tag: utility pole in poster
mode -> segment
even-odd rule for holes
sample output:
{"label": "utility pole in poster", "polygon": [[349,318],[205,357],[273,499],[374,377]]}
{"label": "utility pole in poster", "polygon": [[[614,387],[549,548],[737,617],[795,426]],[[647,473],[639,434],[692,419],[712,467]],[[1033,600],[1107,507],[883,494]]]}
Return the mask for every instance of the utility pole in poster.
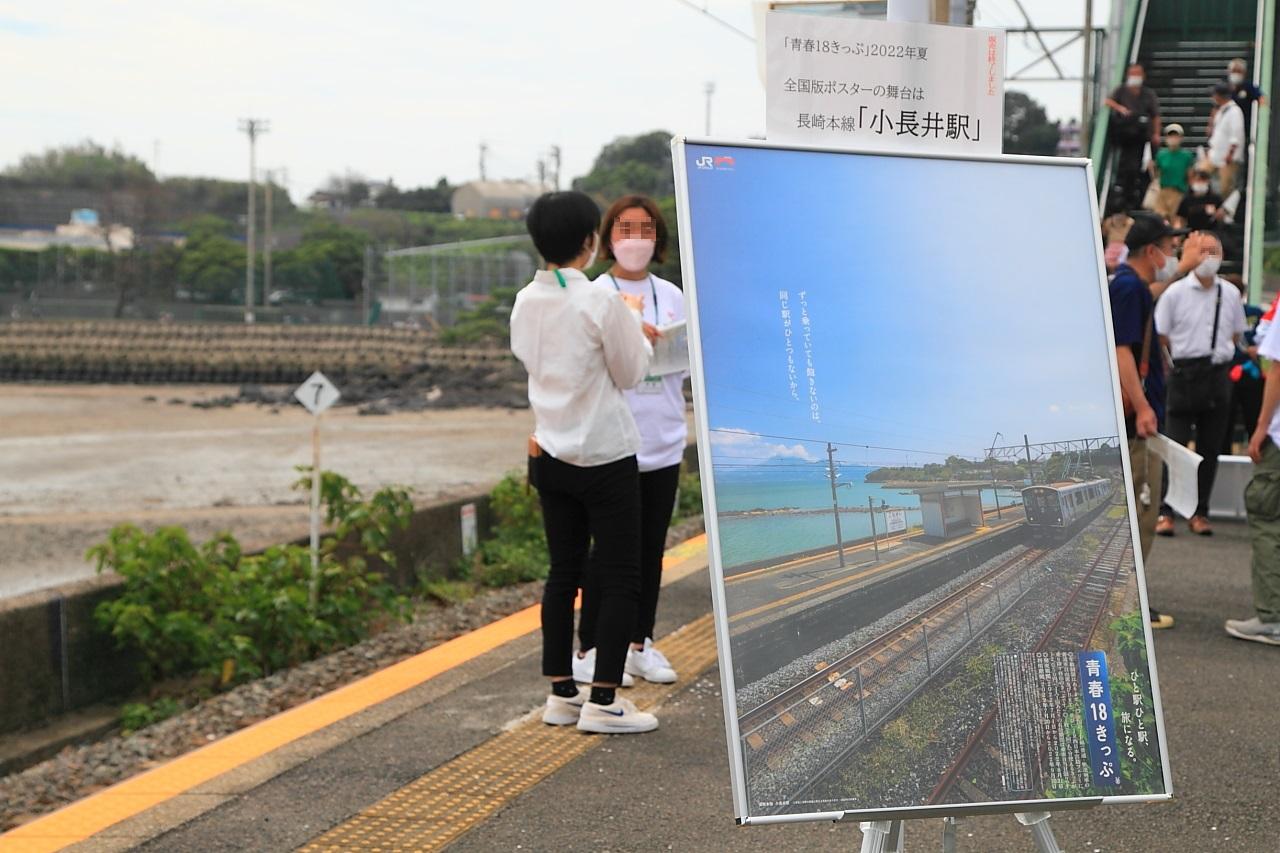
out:
{"label": "utility pole in poster", "polygon": [[295,398],[313,414],[310,519],[311,574],[309,581],[309,607],[314,612],[318,600],[319,578],[320,496],[321,474],[321,415],[341,397],[338,389],[320,372],[316,371],[294,391]]}
{"label": "utility pole in poster", "polygon": [[845,566],[840,517],[837,495],[837,477],[834,459],[835,447],[829,441],[827,445],[828,465],[828,473],[830,484],[835,522],[836,544],[840,568]]}

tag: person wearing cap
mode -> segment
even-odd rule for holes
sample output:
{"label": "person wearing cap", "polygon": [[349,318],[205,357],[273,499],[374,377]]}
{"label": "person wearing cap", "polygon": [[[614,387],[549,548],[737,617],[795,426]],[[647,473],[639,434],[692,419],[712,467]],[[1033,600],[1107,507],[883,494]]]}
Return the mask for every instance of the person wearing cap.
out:
{"label": "person wearing cap", "polygon": [[1230,61],[1227,74],[1227,82],[1233,91],[1233,100],[1241,108],[1244,124],[1244,138],[1247,146],[1250,137],[1250,129],[1252,125],[1254,105],[1264,106],[1266,102],[1264,94],[1259,87],[1247,79],[1247,62],[1242,58],[1237,58]]}
{"label": "person wearing cap", "polygon": [[1161,135],[1159,98],[1153,89],[1145,85],[1145,74],[1142,66],[1136,63],[1129,66],[1124,84],[1116,88],[1103,102],[1112,111],[1109,134],[1118,151],[1118,158],[1110,212],[1139,208],[1145,191],[1142,164],[1145,145],[1150,144],[1153,151],[1159,147]]}
{"label": "person wearing cap", "polygon": [[1182,147],[1184,134],[1182,126],[1176,123],[1171,123],[1165,129],[1165,145],[1156,154],[1152,162],[1153,176],[1159,183],[1160,187],[1155,211],[1167,219],[1173,217],[1178,209],[1183,197],[1188,192],[1188,178],[1194,165],[1195,155]]}
{"label": "person wearing cap", "polygon": [[[1198,468],[1197,506],[1188,521],[1191,532],[1206,536],[1214,533],[1208,519],[1209,502],[1218,466],[1218,452],[1230,422],[1231,384],[1229,373],[1237,346],[1247,326],[1238,290],[1217,275],[1222,259],[1220,239],[1206,233],[1203,257],[1192,273],[1170,285],[1155,306],[1155,324],[1159,329],[1159,342],[1172,356],[1173,368],[1169,378],[1165,434],[1186,447],[1194,437],[1196,449],[1203,458]],[[1173,509],[1163,502],[1154,532],[1165,537],[1174,535]]]}
{"label": "person wearing cap", "polygon": [[[1125,411],[1126,430],[1133,477],[1130,498],[1138,516],[1140,544],[1145,563],[1153,542],[1163,477],[1161,459],[1148,452],[1147,439],[1157,435],[1163,422],[1166,396],[1163,359],[1160,354],[1154,307],[1155,298],[1177,275],[1180,265],[1175,253],[1174,238],[1186,232],[1172,229],[1165,220],[1151,212],[1136,213],[1124,241],[1130,252],[1109,283],[1109,292],[1117,365]],[[1183,264],[1200,261],[1203,251],[1201,238],[1188,239]],[[1151,608],[1148,615],[1153,628],[1173,627],[1173,617]]]}
{"label": "person wearing cap", "polygon": [[1238,169],[1245,159],[1246,138],[1243,111],[1235,102],[1233,89],[1227,83],[1218,83],[1212,88],[1211,97],[1214,105],[1211,121],[1211,131],[1208,144],[1208,155],[1218,177],[1218,192],[1224,197],[1230,196],[1235,187]]}

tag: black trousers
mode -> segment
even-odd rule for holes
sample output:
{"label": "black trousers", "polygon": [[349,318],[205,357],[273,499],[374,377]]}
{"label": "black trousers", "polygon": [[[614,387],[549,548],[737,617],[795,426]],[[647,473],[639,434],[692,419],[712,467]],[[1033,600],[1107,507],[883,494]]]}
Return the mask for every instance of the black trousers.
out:
{"label": "black trousers", "polygon": [[[594,681],[606,684],[620,684],[628,648],[636,620],[640,590],[640,523],[638,470],[635,456],[598,466],[582,467],[562,462],[545,453],[530,460],[531,478],[539,492],[551,563],[541,609],[543,640],[542,670],[546,677],[572,676],[574,601],[587,576],[598,591],[600,623]],[[588,557],[594,540],[594,555],[588,571]]]}
{"label": "black trousers", "polygon": [[[640,532],[640,603],[631,642],[640,643],[653,636],[661,584],[662,564],[667,533],[673,512],[679,479],[680,465],[639,473]],[[584,650],[596,647],[597,629],[601,613],[601,597],[593,582],[596,573],[592,572],[584,586],[579,625],[579,646]]]}
{"label": "black trousers", "polygon": [[1118,147],[1118,155],[1113,192],[1114,212],[1128,212],[1140,208],[1147,184],[1142,167],[1143,152],[1146,140],[1126,141]]}
{"label": "black trousers", "polygon": [[[1208,405],[1195,412],[1167,412],[1165,434],[1171,439],[1186,447],[1194,438],[1197,451],[1203,458],[1198,470],[1198,491],[1196,515],[1208,517],[1209,503],[1218,465],[1218,453],[1222,446],[1231,416],[1231,383],[1223,373],[1223,381]],[[1168,489],[1167,471],[1161,491],[1162,504],[1160,510],[1161,515],[1172,516],[1173,512],[1163,501]]]}
{"label": "black trousers", "polygon": [[1246,375],[1232,383],[1230,414],[1221,452],[1225,455],[1231,455],[1234,449],[1233,445],[1238,426],[1242,427],[1244,444],[1249,441],[1261,411],[1264,382]]}

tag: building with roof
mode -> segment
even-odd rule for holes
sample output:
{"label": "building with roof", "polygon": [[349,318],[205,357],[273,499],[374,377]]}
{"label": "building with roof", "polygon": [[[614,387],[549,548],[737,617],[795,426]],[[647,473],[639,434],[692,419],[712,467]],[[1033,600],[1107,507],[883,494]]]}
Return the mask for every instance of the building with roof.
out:
{"label": "building with roof", "polygon": [[524,181],[492,181],[482,180],[469,182],[457,188],[451,197],[451,209],[455,215],[467,218],[509,219],[522,219],[533,202],[545,190],[536,183]]}

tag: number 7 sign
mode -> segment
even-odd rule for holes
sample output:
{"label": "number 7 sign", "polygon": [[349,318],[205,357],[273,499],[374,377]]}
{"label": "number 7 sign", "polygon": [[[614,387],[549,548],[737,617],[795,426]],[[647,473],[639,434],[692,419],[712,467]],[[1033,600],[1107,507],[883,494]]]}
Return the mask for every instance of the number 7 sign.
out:
{"label": "number 7 sign", "polygon": [[340,398],[340,392],[321,372],[317,371],[295,390],[294,395],[299,402],[313,414],[318,415],[332,406]]}

